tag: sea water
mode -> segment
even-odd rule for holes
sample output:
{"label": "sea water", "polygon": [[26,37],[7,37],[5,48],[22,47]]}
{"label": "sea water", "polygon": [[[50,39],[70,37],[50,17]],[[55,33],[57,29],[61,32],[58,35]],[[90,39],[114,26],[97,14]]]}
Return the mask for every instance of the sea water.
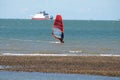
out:
{"label": "sea water", "polygon": [[[0,19],[0,54],[8,53],[19,54],[29,54],[42,53],[44,54],[49,53],[53,54],[54,53],[58,53],[63,54],[61,53],[68,54],[120,54],[120,22],[118,21],[98,21],[78,20],[64,20],[65,33],[64,44],[61,44],[53,38],[52,33],[52,28],[54,21],[52,20],[45,20],[41,21],[25,19]],[[0,80],[120,80],[120,77],[97,76],[93,75],[94,76],[89,75],[69,74],[40,73],[38,72],[14,72],[0,71]]]}
{"label": "sea water", "polygon": [[73,74],[65,74],[51,73],[47,73],[33,72],[13,72],[1,71],[0,74],[0,80],[120,80],[120,77],[114,77],[102,76],[88,75]]}
{"label": "sea water", "polygon": [[64,24],[65,31],[64,34],[64,44],[60,44],[57,40],[56,41],[52,35],[52,28],[54,21],[52,20],[44,20],[42,21],[38,20],[20,19],[0,19],[0,54],[8,53],[23,54],[32,53],[30,54],[39,53],[44,53],[42,54],[49,53],[55,53],[79,54],[120,54],[120,22],[118,21],[111,21],[87,20],[63,20]]}

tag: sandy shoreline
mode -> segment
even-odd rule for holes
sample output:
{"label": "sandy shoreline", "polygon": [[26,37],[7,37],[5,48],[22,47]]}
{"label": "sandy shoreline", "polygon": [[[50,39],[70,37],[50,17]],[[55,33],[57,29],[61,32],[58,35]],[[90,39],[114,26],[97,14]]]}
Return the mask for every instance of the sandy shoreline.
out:
{"label": "sandy shoreline", "polygon": [[0,68],[0,70],[17,71],[23,71],[34,72],[32,71],[39,72],[44,72],[61,73],[67,73],[72,74],[70,73],[79,74],[93,74],[97,75],[114,76],[120,76],[120,56],[107,56],[109,55],[103,56],[70,56],[64,55],[60,56],[58,55],[50,56],[43,54],[45,55],[36,55],[32,56],[24,55],[25,56],[21,55],[1,55],[0,58],[0,66],[4,66],[4,68]]}

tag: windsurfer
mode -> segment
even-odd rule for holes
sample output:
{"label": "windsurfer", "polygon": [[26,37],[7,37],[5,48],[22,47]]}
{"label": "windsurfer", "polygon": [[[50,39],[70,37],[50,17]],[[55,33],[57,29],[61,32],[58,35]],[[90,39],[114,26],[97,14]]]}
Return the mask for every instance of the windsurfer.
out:
{"label": "windsurfer", "polygon": [[60,42],[63,43],[64,43],[63,39],[64,37],[64,33],[62,31],[61,38],[59,38]]}
{"label": "windsurfer", "polygon": [[62,33],[61,36],[61,38],[58,38],[61,43],[64,43],[63,39],[64,37],[64,33]]}
{"label": "windsurfer", "polygon": [[55,19],[52,31],[52,35],[53,35],[55,39],[57,39],[62,43],[64,43],[63,39],[64,37],[64,27],[62,19],[62,16],[60,15],[56,15],[56,19]]}

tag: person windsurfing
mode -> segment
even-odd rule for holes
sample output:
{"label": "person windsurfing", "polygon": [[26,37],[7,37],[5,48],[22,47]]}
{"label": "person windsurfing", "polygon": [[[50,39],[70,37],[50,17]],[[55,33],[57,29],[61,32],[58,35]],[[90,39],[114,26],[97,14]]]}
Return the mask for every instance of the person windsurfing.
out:
{"label": "person windsurfing", "polygon": [[63,38],[64,40],[64,27],[62,19],[62,16],[60,15],[56,15],[56,20],[55,18],[54,24],[52,30],[52,35],[53,35],[55,39],[57,39],[62,43],[64,43]]}

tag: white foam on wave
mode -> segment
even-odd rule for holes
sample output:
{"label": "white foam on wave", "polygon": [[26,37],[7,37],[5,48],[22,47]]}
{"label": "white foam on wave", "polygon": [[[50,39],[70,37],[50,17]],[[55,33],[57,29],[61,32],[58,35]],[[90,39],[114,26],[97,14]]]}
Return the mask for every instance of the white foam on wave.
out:
{"label": "white foam on wave", "polygon": [[1,55],[12,56],[68,56],[68,54],[16,54],[8,53],[4,53]]}
{"label": "white foam on wave", "polygon": [[120,55],[114,54],[98,54],[94,55],[90,54],[86,55],[88,54],[20,54],[8,53],[4,53],[0,56],[113,56],[120,57]]}
{"label": "white foam on wave", "polygon": [[82,53],[82,50],[70,50],[69,53]]}
{"label": "white foam on wave", "polygon": [[49,43],[54,43],[59,44],[60,42],[49,41],[51,42]]}
{"label": "white foam on wave", "polygon": [[114,54],[100,54],[100,56],[120,56],[120,55]]}

